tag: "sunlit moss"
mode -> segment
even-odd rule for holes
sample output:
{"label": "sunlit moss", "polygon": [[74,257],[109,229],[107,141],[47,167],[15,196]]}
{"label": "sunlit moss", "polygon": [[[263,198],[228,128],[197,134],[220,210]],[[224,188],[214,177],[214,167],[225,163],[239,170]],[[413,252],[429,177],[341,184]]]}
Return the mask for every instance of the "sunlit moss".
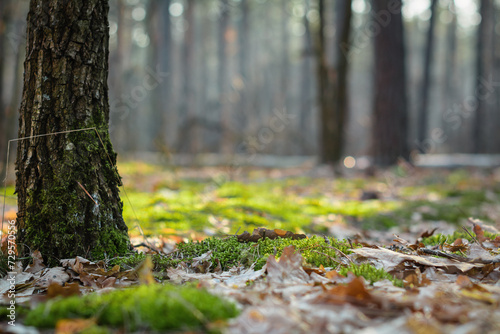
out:
{"label": "sunlit moss", "polygon": [[373,284],[373,283],[381,280],[386,279],[390,280],[395,286],[403,287],[403,281],[396,278],[383,269],[378,269],[374,266],[370,264],[362,264],[358,265],[352,264],[348,266],[343,267],[338,270],[339,274],[346,276],[350,272],[359,277],[360,276],[364,277],[369,283]]}
{"label": "sunlit moss", "polygon": [[[16,205],[17,203],[17,198],[15,194],[15,187],[13,186],[7,186],[6,188],[4,187],[0,187],[0,204],[3,204],[4,199],[4,195],[6,196],[5,200],[5,204],[8,205]],[[3,176],[0,176],[0,179],[3,179]]]}
{"label": "sunlit moss", "polygon": [[[475,234],[471,231],[471,235],[463,231],[456,231],[452,234],[446,235],[438,233],[426,238],[422,238],[422,243],[427,246],[432,246],[448,244],[452,244],[455,240],[460,239],[466,240],[473,243],[474,239],[471,237],[474,236],[475,238]],[[499,234],[494,234],[484,230],[484,236],[490,239],[495,239]]]}
{"label": "sunlit moss", "polygon": [[[361,178],[346,178],[328,179],[301,177],[277,179],[267,179],[264,172],[249,173],[247,182],[228,181],[216,182],[208,176],[204,179],[186,179],[170,176],[158,182],[153,193],[129,190],[128,194],[143,228],[147,234],[159,234],[166,226],[182,234],[187,230],[221,236],[250,231],[257,227],[277,228],[310,234],[329,233],[331,225],[323,218],[333,214],[344,217],[346,221],[364,229],[386,229],[396,226],[402,226],[419,221],[442,221],[459,224],[470,216],[488,221],[489,217],[482,208],[483,203],[492,203],[500,198],[500,186],[490,185],[488,196],[478,177],[474,178],[466,171],[447,173],[424,173],[416,179],[403,170],[396,169],[390,172],[390,178]],[[126,198],[124,197],[124,216],[130,228],[134,228],[136,219]],[[381,200],[359,201],[363,190],[380,190]],[[388,199],[386,193],[392,181],[395,195]],[[317,220],[326,222],[318,225]],[[151,170],[159,167],[154,165]]]}
{"label": "sunlit moss", "polygon": [[124,329],[127,332],[178,330],[207,330],[210,323],[236,316],[238,312],[234,304],[193,286],[151,285],[125,289],[117,290],[102,294],[91,294],[81,297],[77,296],[64,299],[54,299],[38,306],[27,314],[25,325],[41,328],[53,328],[59,319],[84,318],[95,318],[98,325]]}
{"label": "sunlit moss", "polygon": [[[191,265],[194,258],[211,251],[211,260],[213,264],[208,270],[213,271],[218,263],[220,263],[222,270],[227,270],[234,266],[241,265],[249,267],[253,264],[255,269],[260,269],[266,262],[269,255],[281,256],[284,248],[291,245],[301,253],[306,264],[318,267],[322,265],[326,267],[336,267],[340,264],[338,260],[343,256],[351,253],[351,245],[345,240],[341,241],[331,237],[327,238],[313,236],[307,239],[293,240],[288,238],[268,239],[262,239],[257,242],[244,243],[238,242],[237,237],[219,238],[212,237],[201,241],[183,243],[177,244],[177,251],[167,256],[156,255],[152,257],[155,271],[164,271],[170,267],[174,267],[181,262]],[[124,269],[129,269],[138,265],[146,256],[138,253],[127,257],[116,258],[108,262],[110,266],[118,264]],[[359,247],[357,244],[352,246]]]}

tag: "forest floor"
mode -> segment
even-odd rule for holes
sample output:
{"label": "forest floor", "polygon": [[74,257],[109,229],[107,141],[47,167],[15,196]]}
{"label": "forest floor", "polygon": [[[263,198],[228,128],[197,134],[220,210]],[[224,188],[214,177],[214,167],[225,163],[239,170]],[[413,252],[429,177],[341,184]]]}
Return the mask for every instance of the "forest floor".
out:
{"label": "forest floor", "polygon": [[[29,268],[18,267],[16,279],[16,326],[18,330],[53,328],[60,333],[90,333],[168,331],[258,333],[500,333],[500,231],[500,169],[417,169],[404,165],[369,176],[350,170],[335,178],[328,175],[328,170],[299,168],[279,169],[229,169],[219,168],[175,169],[135,162],[118,164],[123,180],[124,217],[129,226],[132,241],[138,253],[93,263],[80,257],[61,261],[61,267],[45,268],[39,253],[34,252]],[[6,219],[15,218],[15,200],[12,188],[8,188]],[[10,305],[8,274],[0,283],[3,304]],[[5,317],[1,330],[14,332]],[[3,318],[11,313],[6,305],[0,309]]]}

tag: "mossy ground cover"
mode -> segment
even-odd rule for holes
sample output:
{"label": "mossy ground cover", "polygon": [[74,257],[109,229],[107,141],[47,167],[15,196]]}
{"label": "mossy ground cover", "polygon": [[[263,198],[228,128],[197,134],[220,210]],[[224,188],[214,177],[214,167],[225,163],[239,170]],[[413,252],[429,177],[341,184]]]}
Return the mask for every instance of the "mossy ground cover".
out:
{"label": "mossy ground cover", "polygon": [[[347,275],[347,272],[352,272],[357,276],[361,276],[371,283],[384,279],[388,279],[396,285],[401,285],[402,283],[382,269],[377,269],[370,264],[356,265],[346,263],[345,256],[351,254],[351,248],[362,247],[356,244],[352,244],[345,240],[340,240],[330,237],[312,236],[308,239],[294,240],[287,238],[279,238],[274,240],[262,239],[257,242],[242,243],[238,241],[236,237],[230,237],[222,239],[217,237],[211,237],[201,241],[194,241],[178,244],[176,251],[168,255],[154,255],[152,258],[155,272],[165,273],[168,268],[176,267],[181,261],[190,267],[193,263],[193,259],[211,251],[210,261],[211,265],[203,269],[203,271],[214,271],[219,264],[221,270],[226,271],[235,266],[252,267],[257,270],[262,268],[271,254],[277,258],[281,256],[285,247],[292,246],[303,256],[305,266],[316,268],[322,266],[338,270],[343,275]],[[135,267],[145,260],[146,254],[135,254],[128,257],[116,258],[109,262],[109,266],[119,265],[124,269],[129,269]],[[157,276],[164,278],[165,274]]]}
{"label": "mossy ground cover", "polygon": [[[493,220],[491,208],[500,198],[500,188],[491,176],[479,177],[465,171],[446,173],[425,173],[417,177],[406,175],[398,169],[389,175],[369,178],[354,175],[344,178],[282,177],[272,179],[259,172],[249,172],[235,180],[220,182],[210,177],[210,173],[200,176],[186,175],[157,166],[140,163],[126,163],[119,166],[127,191],[121,193],[124,204],[124,216],[132,235],[139,234],[135,228],[138,221],[147,236],[181,236],[184,242],[177,244],[175,251],[166,255],[156,254],[152,258],[156,275],[167,283],[167,268],[174,268],[182,262],[189,267],[193,265],[193,259],[211,251],[211,265],[199,269],[203,271],[226,270],[239,265],[261,269],[271,254],[280,257],[285,247],[291,245],[303,256],[305,267],[331,267],[344,276],[349,272],[365,278],[369,284],[387,278],[399,287],[403,283],[386,272],[369,264],[351,264],[344,257],[359,245],[346,240],[338,240],[329,236],[333,223],[351,224],[358,229],[386,229],[396,226],[403,228],[412,224],[433,221],[461,224],[470,216],[482,219],[487,223]],[[136,330],[206,330],[213,320],[230,318],[236,314],[225,301],[217,299],[209,302],[223,305],[223,312],[213,316],[201,309],[197,312],[180,300],[216,298],[191,286],[186,288],[186,294],[177,288],[159,286],[153,287],[142,287],[100,295],[93,294],[82,298],[72,297],[67,299],[51,301],[30,312],[25,322],[40,327],[52,327],[59,318],[91,318],[96,320],[97,326],[108,326]],[[240,243],[234,235],[257,227],[274,228],[307,234],[310,238],[301,240],[281,239],[264,239],[254,243]],[[188,307],[187,318],[177,317],[158,320],[155,314],[148,313],[147,303],[159,303],[159,309],[173,307]],[[124,269],[136,268],[146,257],[140,254],[105,260],[109,266],[118,264]],[[452,242],[458,237],[473,240],[467,233],[457,232],[452,235],[437,234],[422,241],[427,245],[439,245]],[[375,191],[380,194],[379,199],[360,201],[363,191]],[[176,292],[178,305],[163,301],[157,295],[161,293],[170,296]],[[132,321],[124,321],[125,317],[133,317]],[[93,328],[98,332],[102,327]]]}
{"label": "mossy ground cover", "polygon": [[[195,178],[182,176],[157,166],[127,163],[122,170],[128,197],[124,199],[124,217],[132,230],[137,220],[150,235],[167,234],[182,234],[190,230],[202,235],[229,235],[259,227],[284,229],[297,233],[327,233],[329,224],[314,224],[316,220],[324,221],[333,216],[341,220],[365,229],[385,229],[396,226],[403,226],[423,221],[442,221],[458,225],[471,216],[488,222],[495,218],[484,208],[500,200],[500,185],[487,177],[478,177],[466,171],[424,173],[417,177],[405,174],[397,169],[388,174],[370,178],[355,176],[340,178],[287,177],[272,179],[263,177],[258,173],[249,172],[238,181],[219,182],[207,175]],[[360,197],[364,190],[377,191],[381,194],[380,199],[361,201]],[[150,175],[158,175],[154,181],[149,182],[149,188],[144,190],[145,179],[151,179]]]}
{"label": "mossy ground cover", "polygon": [[209,331],[211,323],[236,316],[239,312],[233,303],[212,295],[203,289],[199,289],[194,286],[152,285],[146,286],[142,286],[98,294],[91,294],[81,297],[76,296],[63,299],[56,299],[48,301],[29,312],[25,320],[26,325],[34,326],[38,328],[54,328],[59,320],[66,319],[92,318],[96,320],[97,325],[123,329],[127,332],[189,330],[196,330]]}

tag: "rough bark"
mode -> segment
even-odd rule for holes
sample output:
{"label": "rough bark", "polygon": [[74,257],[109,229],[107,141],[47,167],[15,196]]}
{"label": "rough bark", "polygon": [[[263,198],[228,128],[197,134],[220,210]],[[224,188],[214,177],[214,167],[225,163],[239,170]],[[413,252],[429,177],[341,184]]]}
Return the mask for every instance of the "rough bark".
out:
{"label": "rough bark", "polygon": [[374,18],[373,24],[380,28],[375,36],[375,59],[374,66],[375,70],[374,81],[374,106],[372,128],[372,154],[375,165],[384,166],[396,164],[398,157],[409,158],[409,150],[407,140],[407,103],[404,34],[401,10],[402,5],[401,0],[372,0],[374,13],[385,13],[378,20]]}
{"label": "rough bark", "polygon": [[[20,255],[38,249],[50,264],[56,264],[59,259],[81,255],[95,260],[126,253],[130,246],[126,226],[122,217],[122,203],[119,197],[120,178],[114,166],[117,159],[108,136],[109,109],[107,80],[108,70],[108,44],[109,38],[107,14],[109,9],[107,0],[31,0],[27,23],[27,50],[24,68],[25,72],[19,123],[19,137],[31,137],[19,142],[16,165],[17,170],[16,191],[18,195],[17,239]],[[104,148],[95,131],[84,131],[36,137],[43,134],[75,130],[96,126]]]}

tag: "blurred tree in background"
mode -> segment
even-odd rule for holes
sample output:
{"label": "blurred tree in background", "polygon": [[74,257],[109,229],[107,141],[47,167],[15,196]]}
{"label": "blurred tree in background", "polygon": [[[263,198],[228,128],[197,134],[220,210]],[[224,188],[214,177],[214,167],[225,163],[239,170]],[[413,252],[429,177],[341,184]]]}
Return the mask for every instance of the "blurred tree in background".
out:
{"label": "blurred tree in background", "polygon": [[384,166],[396,163],[399,156],[408,159],[409,149],[407,141],[408,135],[408,120],[406,82],[406,64],[404,34],[401,9],[402,5],[401,0],[372,0],[374,8],[376,13],[372,25],[375,37],[374,92],[375,96],[373,118],[372,152],[375,164]]}

